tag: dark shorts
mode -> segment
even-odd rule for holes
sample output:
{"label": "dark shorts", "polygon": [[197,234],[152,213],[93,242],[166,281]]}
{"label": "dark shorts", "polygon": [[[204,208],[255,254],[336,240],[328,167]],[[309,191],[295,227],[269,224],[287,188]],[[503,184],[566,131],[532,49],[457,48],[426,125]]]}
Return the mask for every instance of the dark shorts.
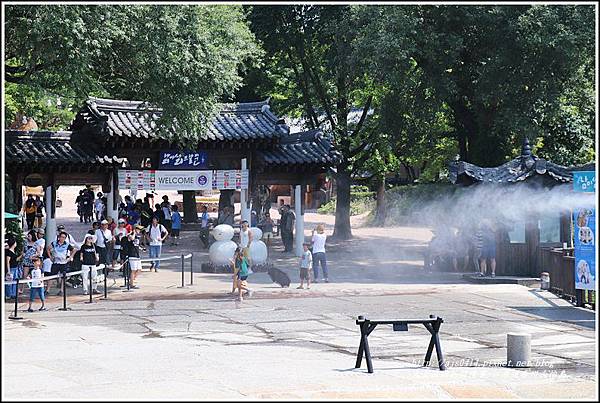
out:
{"label": "dark shorts", "polygon": [[180,236],[180,229],[176,229],[174,227],[171,231],[171,235],[174,236],[178,236],[176,237]]}
{"label": "dark shorts", "polygon": [[484,259],[488,259],[495,258],[496,256],[496,250],[495,246],[491,246],[493,247],[486,247],[482,248],[481,252],[481,256],[480,258]]}
{"label": "dark shorts", "polygon": [[50,275],[58,275],[56,274],[67,272],[67,264],[61,264],[53,263],[52,266],[51,270]]}
{"label": "dark shorts", "polygon": [[309,269],[307,268],[300,268],[300,279],[303,280],[308,280],[309,278]]}
{"label": "dark shorts", "polygon": [[237,274],[239,280],[243,281],[247,280],[248,276],[249,275],[241,276],[240,276],[238,272],[238,276]]}

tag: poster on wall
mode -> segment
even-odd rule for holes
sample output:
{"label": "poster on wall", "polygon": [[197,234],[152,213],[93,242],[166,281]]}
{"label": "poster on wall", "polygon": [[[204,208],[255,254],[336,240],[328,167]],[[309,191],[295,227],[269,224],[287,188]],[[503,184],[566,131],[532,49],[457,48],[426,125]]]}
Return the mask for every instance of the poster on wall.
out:
{"label": "poster on wall", "polygon": [[[595,259],[596,237],[596,225],[595,208],[591,207],[582,207],[574,210],[573,214],[574,230],[575,282],[575,288],[583,290],[595,290]],[[591,171],[574,172],[574,191],[578,192],[593,193],[589,196],[595,198],[595,172]]]}

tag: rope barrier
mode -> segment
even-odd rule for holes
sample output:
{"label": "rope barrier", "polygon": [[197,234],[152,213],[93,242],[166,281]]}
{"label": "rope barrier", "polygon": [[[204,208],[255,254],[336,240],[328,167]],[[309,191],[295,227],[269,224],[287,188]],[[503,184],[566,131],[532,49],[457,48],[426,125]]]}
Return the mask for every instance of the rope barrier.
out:
{"label": "rope barrier", "polygon": [[[157,261],[177,260],[181,260],[181,255],[177,256],[174,256],[162,258],[145,258],[141,259],[142,264],[143,263],[149,263]],[[192,256],[191,252],[190,254],[182,256],[186,259],[192,257]]]}

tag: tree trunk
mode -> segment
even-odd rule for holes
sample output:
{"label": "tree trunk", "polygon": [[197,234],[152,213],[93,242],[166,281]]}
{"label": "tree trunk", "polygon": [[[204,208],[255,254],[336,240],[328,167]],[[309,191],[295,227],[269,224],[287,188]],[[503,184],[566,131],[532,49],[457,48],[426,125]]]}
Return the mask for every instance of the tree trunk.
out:
{"label": "tree trunk", "polygon": [[386,214],[385,197],[385,174],[378,177],[377,199],[376,206],[376,216],[375,221],[376,225],[383,226],[385,225]]}
{"label": "tree trunk", "polygon": [[350,221],[350,175],[345,168],[338,167],[338,174],[335,176],[337,188],[336,199],[336,213],[333,237],[337,239],[346,240],[352,237]]}
{"label": "tree trunk", "polygon": [[197,213],[195,197],[195,191],[182,191],[183,195],[183,208],[184,222],[189,223],[193,223],[197,222]]}

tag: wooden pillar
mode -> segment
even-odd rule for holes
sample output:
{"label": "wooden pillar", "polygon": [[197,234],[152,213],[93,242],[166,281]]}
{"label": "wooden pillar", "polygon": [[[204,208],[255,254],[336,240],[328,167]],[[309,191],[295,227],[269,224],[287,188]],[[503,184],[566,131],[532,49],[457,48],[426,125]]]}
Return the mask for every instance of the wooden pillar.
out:
{"label": "wooden pillar", "polygon": [[183,217],[185,223],[194,223],[198,222],[198,217],[196,205],[196,197],[195,199],[196,192],[193,190],[182,191],[183,197]]}
{"label": "wooden pillar", "polygon": [[304,234],[304,205],[302,193],[303,185],[296,185],[294,188],[294,192],[295,200],[294,202],[296,219],[295,224],[296,235],[295,240],[295,248],[296,256],[301,256],[303,252]]}
{"label": "wooden pillar", "polygon": [[55,216],[56,208],[56,190],[53,173],[49,173],[45,189],[45,194],[46,224],[45,233],[46,245],[48,245],[55,239],[56,235],[56,220]]}

